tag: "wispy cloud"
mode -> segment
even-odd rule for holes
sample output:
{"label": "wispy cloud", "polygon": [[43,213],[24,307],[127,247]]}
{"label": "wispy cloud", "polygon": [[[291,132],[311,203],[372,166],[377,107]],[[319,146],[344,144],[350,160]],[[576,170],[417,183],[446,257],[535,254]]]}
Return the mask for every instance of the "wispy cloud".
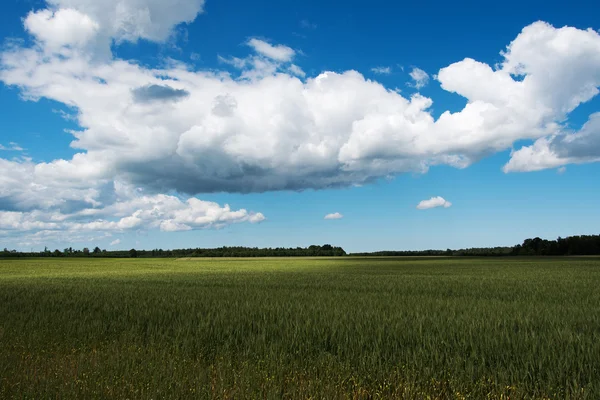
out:
{"label": "wispy cloud", "polygon": [[376,74],[387,75],[389,75],[392,71],[391,67],[377,66],[379,67],[375,67],[371,68],[371,71]]}
{"label": "wispy cloud", "polygon": [[423,70],[419,68],[416,67],[415,66],[409,74],[411,78],[412,78],[414,82],[408,85],[418,89],[420,89],[426,86],[429,82],[429,75]]}
{"label": "wispy cloud", "polygon": [[272,45],[265,41],[255,38],[253,38],[248,41],[248,46],[252,47],[256,52],[264,56],[277,61],[284,62],[290,62],[294,58],[295,52],[292,48],[284,45]]}
{"label": "wispy cloud", "polygon": [[306,73],[298,66],[294,64],[292,64],[289,68],[289,72],[293,74],[294,75],[301,77],[305,77],[306,75]]}
{"label": "wispy cloud", "polygon": [[25,149],[21,147],[21,146],[14,142],[10,142],[8,146],[3,146],[5,145],[0,144],[0,150],[5,151],[24,151]]}
{"label": "wispy cloud", "polygon": [[310,21],[306,19],[304,19],[300,21],[300,24],[301,28],[309,30],[314,30],[317,28],[317,24]]}

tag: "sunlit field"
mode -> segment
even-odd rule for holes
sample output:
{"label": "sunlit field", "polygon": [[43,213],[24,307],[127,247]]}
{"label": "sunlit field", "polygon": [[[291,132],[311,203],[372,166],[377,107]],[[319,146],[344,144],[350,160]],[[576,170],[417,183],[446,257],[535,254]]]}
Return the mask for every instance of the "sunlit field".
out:
{"label": "sunlit field", "polygon": [[0,398],[118,398],[141,399],[182,398],[310,398],[327,399],[346,398],[519,399],[523,398],[600,399],[600,258],[511,258],[477,259],[455,258],[387,259],[346,257],[333,259],[125,259],[121,260],[73,259],[0,260]]}

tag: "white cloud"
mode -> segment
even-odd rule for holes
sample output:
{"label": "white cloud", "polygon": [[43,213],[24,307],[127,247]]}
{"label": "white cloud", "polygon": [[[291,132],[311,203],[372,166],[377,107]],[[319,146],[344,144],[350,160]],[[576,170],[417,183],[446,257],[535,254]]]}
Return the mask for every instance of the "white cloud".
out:
{"label": "white cloud", "polygon": [[[175,190],[194,194],[215,191],[241,192],[290,189],[323,188],[367,183],[379,178],[410,171],[425,172],[429,167],[441,164],[464,168],[488,153],[509,149],[516,140],[541,138],[559,131],[566,112],[595,95],[600,65],[596,52],[600,39],[598,33],[570,28],[555,29],[543,22],[526,27],[507,49],[504,63],[497,70],[469,58],[442,69],[437,76],[443,88],[468,98],[465,109],[454,113],[444,112],[436,121],[428,110],[434,101],[418,94],[407,98],[351,70],[343,73],[325,72],[303,81],[285,72],[292,66],[258,55],[243,59],[229,59],[244,70],[238,78],[216,71],[193,71],[180,64],[154,70],[120,60],[92,63],[78,53],[67,56],[48,56],[36,48],[18,48],[2,53],[0,79],[7,84],[19,86],[30,98],[46,97],[78,108],[77,119],[83,130],[75,132],[73,145],[83,151],[71,160],[59,160],[36,167],[40,172],[80,179],[119,179],[157,191]],[[541,64],[522,47],[547,47],[542,56],[552,58],[552,62]],[[139,93],[148,93],[147,88],[158,88],[169,96],[154,96],[152,101],[140,101]],[[570,52],[548,45],[548,40],[569,43]],[[557,68],[548,76],[537,71],[542,68]],[[558,98],[549,87],[556,87],[564,96]],[[513,79],[514,72],[526,74],[522,79]],[[573,82],[565,88],[564,80]]]}
{"label": "white cloud", "polygon": [[439,207],[448,208],[452,206],[452,202],[446,201],[443,197],[437,196],[438,197],[433,197],[428,200],[424,200],[419,203],[416,208],[420,210],[424,210]]}
{"label": "white cloud", "polygon": [[291,62],[295,55],[295,51],[291,48],[283,45],[274,45],[259,39],[253,38],[248,41],[248,45],[254,49],[258,53],[273,60],[281,62]]}
{"label": "white cloud", "polygon": [[15,151],[20,152],[26,150],[21,147],[21,146],[14,142],[10,142],[8,146],[3,146],[5,145],[0,144],[0,151]]}
{"label": "white cloud", "polygon": [[324,218],[326,220],[333,220],[342,219],[343,217],[343,215],[338,212],[334,213],[327,214]]}
{"label": "white cloud", "polygon": [[371,71],[376,74],[378,74],[389,75],[392,71],[391,67],[389,67],[377,66],[379,67],[375,67],[371,68]]}
{"label": "white cloud", "polygon": [[289,68],[290,73],[291,73],[294,75],[301,77],[305,77],[306,75],[304,71],[298,66],[294,64],[292,64]]}
{"label": "white cloud", "polygon": [[[530,170],[534,168],[555,168],[570,162],[586,162],[598,159],[595,144],[595,117],[578,133],[565,133],[570,111],[597,95],[600,82],[600,36],[596,31],[553,27],[540,21],[525,28],[503,53],[503,60],[496,68],[469,58],[441,69],[436,77],[443,89],[467,98],[467,104],[460,112],[443,112],[437,119],[429,112],[434,100],[417,94],[408,98],[354,71],[321,73],[314,77],[299,80],[292,48],[252,39],[249,43],[257,53],[245,58],[220,58],[240,69],[238,77],[226,71],[198,71],[178,61],[156,69],[113,57],[97,59],[98,46],[75,46],[64,33],[81,29],[81,20],[71,21],[58,11],[70,8],[98,23],[97,36],[117,40],[165,40],[177,23],[191,21],[202,8],[203,1],[164,2],[157,0],[56,0],[31,30],[39,41],[31,47],[13,46],[0,54],[0,81],[19,88],[26,99],[48,98],[74,108],[80,129],[72,132],[75,157],[37,164],[28,159],[12,160],[0,159],[0,210],[23,213],[16,223],[84,224],[104,232],[135,229],[185,230],[238,222],[257,222],[262,216],[218,205],[167,197],[174,208],[159,207],[159,215],[152,214],[154,202],[116,214],[125,201],[118,196],[115,182],[124,182],[123,186],[144,189],[143,196],[134,191],[127,199],[143,197],[159,202],[160,193],[252,192],[312,189],[359,185],[405,172],[426,172],[430,167],[442,164],[463,168],[490,153],[510,149],[517,140],[535,140],[532,151],[516,150],[505,170]],[[38,211],[65,221],[32,220],[30,213]],[[59,42],[64,48],[58,53],[50,49]],[[144,14],[161,26],[147,23]],[[47,232],[52,226],[39,226]]]}
{"label": "white cloud", "polygon": [[45,45],[47,49],[56,50],[63,46],[81,46],[87,44],[98,34],[99,28],[99,24],[88,16],[74,9],[69,8],[54,10],[47,9],[35,12],[31,11],[24,21],[24,26],[28,31]]}
{"label": "white cloud", "polygon": [[571,133],[563,132],[536,140],[532,145],[523,147],[517,151],[513,151],[510,160],[502,169],[506,172],[527,172],[559,167],[569,164],[579,164],[600,161],[600,113],[593,113],[586,124],[579,131]]}
{"label": "white cloud", "polygon": [[272,45],[259,39],[253,38],[248,41],[247,45],[253,48],[255,53],[244,58],[229,56],[231,57],[218,56],[218,60],[222,63],[227,64],[240,71],[239,80],[248,80],[255,81],[270,77],[277,73],[304,78],[307,74],[297,65],[292,63],[295,53],[293,49],[283,45]]}
{"label": "white cloud", "polygon": [[115,239],[117,240],[113,240],[110,244],[110,246],[116,246],[120,244],[121,242],[121,240],[119,239]]}
{"label": "white cloud", "polygon": [[[146,39],[151,41],[162,42],[166,41],[172,33],[172,29],[178,24],[192,22],[203,10],[204,0],[101,0],[48,0],[49,10],[75,10],[79,13],[87,16],[98,24],[101,36],[119,41],[129,41],[134,42],[140,39]],[[79,20],[69,20],[70,27],[61,27],[63,32],[73,32],[73,26],[81,25],[82,16]],[[53,33],[49,32],[46,36],[54,35],[60,30],[55,28]]]}
{"label": "white cloud", "polygon": [[409,74],[411,78],[412,78],[414,82],[409,86],[411,86],[417,89],[420,89],[426,86],[429,82],[429,75],[423,70],[419,68],[415,67],[414,66],[412,70]]}
{"label": "white cloud", "polygon": [[[86,203],[82,194],[76,196],[83,200],[71,200],[78,203],[70,205],[65,195],[58,194],[55,202],[42,201],[29,208],[15,200],[13,204],[24,209],[19,211],[0,211],[0,229],[20,238],[27,237],[33,240],[39,236],[39,232],[54,232],[73,237],[80,237],[82,232],[106,233],[125,232],[133,230],[150,230],[175,231],[224,227],[231,224],[247,222],[252,223],[262,222],[265,218],[262,213],[250,212],[244,209],[232,210],[229,205],[222,206],[213,202],[203,201],[193,197],[186,200],[173,196],[161,194],[144,194],[143,190],[117,182],[111,188],[106,186],[97,190],[90,200],[96,204]],[[47,234],[42,238],[47,241]]]}

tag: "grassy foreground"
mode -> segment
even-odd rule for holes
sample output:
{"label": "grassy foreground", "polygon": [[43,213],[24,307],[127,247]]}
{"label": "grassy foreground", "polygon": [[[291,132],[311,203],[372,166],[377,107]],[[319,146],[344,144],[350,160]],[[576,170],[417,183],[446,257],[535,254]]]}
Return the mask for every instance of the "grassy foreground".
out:
{"label": "grassy foreground", "polygon": [[426,398],[487,399],[553,398],[600,399],[600,258],[524,259],[337,259],[244,259],[140,260],[60,259],[0,260],[0,398],[119,398],[142,399],[177,398],[323,398]]}

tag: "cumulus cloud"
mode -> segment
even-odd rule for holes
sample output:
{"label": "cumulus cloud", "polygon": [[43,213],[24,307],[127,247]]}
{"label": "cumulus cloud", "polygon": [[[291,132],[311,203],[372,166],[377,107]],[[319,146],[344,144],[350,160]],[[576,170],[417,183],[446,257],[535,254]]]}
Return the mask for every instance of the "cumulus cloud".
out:
{"label": "cumulus cloud", "polygon": [[452,202],[446,201],[443,197],[437,196],[438,197],[433,197],[427,200],[423,200],[415,207],[420,210],[424,210],[439,207],[448,208],[452,206]]}
{"label": "cumulus cloud", "polygon": [[[75,157],[36,164],[28,159],[12,160],[0,159],[0,210],[26,214],[18,217],[22,224],[32,223],[27,214],[40,209],[74,224],[84,210],[115,210],[112,205],[121,203],[114,189],[116,181],[134,188],[143,188],[148,198],[166,193],[189,196],[210,192],[249,192],[314,189],[359,185],[405,172],[425,172],[431,167],[443,164],[463,169],[489,153],[510,149],[517,140],[534,140],[530,150],[515,151],[505,171],[556,167],[571,162],[597,161],[594,115],[580,132],[567,133],[568,116],[578,105],[596,97],[600,83],[600,35],[595,31],[567,27],[558,29],[540,21],[527,27],[507,46],[497,67],[468,58],[441,69],[436,76],[443,89],[468,99],[462,111],[443,112],[436,120],[429,111],[434,101],[417,93],[408,98],[354,71],[328,72],[306,78],[300,66],[292,63],[296,52],[289,47],[252,38],[247,42],[254,52],[248,56],[220,58],[236,70],[195,70],[180,61],[155,69],[111,56],[96,58],[99,42],[148,40],[165,41],[177,24],[189,22],[202,11],[203,1],[121,0],[51,0],[46,10],[37,11],[25,19],[26,28],[37,41],[33,46],[15,45],[0,53],[0,82],[19,88],[26,99],[51,99],[74,108],[79,129],[72,131]],[[174,197],[177,208],[161,209],[157,218],[144,206],[122,214],[87,220],[103,232],[146,227],[172,231],[214,226],[231,222],[256,222],[264,217],[197,202],[195,198]],[[416,84],[425,82],[424,74],[412,76]],[[71,35],[81,31],[81,43]]]}
{"label": "cumulus cloud", "polygon": [[413,81],[410,85],[411,86],[417,89],[420,89],[426,86],[429,82],[429,75],[423,70],[419,68],[415,67],[414,66],[412,70],[409,74]]}
{"label": "cumulus cloud", "polygon": [[387,67],[380,66],[376,67],[371,68],[371,71],[376,74],[387,75],[389,75],[392,71],[391,67]]}
{"label": "cumulus cloud", "polygon": [[265,56],[271,59],[282,62],[290,62],[294,58],[295,52],[293,49],[284,45],[272,45],[269,43],[259,39],[253,38],[248,41],[248,45],[253,48],[256,52]]}
{"label": "cumulus cloud", "polygon": [[119,239],[115,239],[117,240],[113,240],[110,244],[110,246],[116,246],[120,244],[121,242],[121,240]]}
{"label": "cumulus cloud", "polygon": [[[566,28],[556,29],[545,23],[536,23],[524,29],[503,54],[505,61],[497,69],[468,58],[442,69],[437,76],[443,88],[466,97],[468,102],[464,109],[456,113],[444,112],[436,121],[429,111],[433,100],[417,94],[407,98],[354,71],[339,73],[325,72],[303,81],[287,71],[291,64],[275,60],[290,60],[293,51],[255,39],[250,41],[259,54],[250,57],[224,59],[243,69],[239,77],[213,71],[193,71],[180,64],[153,70],[121,60],[91,63],[78,53],[68,56],[48,56],[37,48],[18,48],[2,53],[0,79],[7,84],[19,86],[30,98],[46,97],[76,107],[81,130],[74,132],[73,146],[83,151],[71,160],[60,160],[38,168],[81,175],[87,172],[95,178],[117,178],[158,192],[172,190],[192,194],[217,191],[252,192],[347,186],[367,183],[380,178],[404,172],[426,172],[429,167],[441,164],[464,168],[488,153],[509,149],[516,140],[542,138],[560,131],[560,124],[571,109],[595,95],[599,79],[600,63],[597,56],[600,37],[596,32]],[[178,101],[138,101],[161,96]],[[569,51],[553,44],[557,40],[568,44]],[[537,72],[541,68],[552,68],[552,73]],[[552,62],[538,62],[542,56]]]}
{"label": "cumulus cloud", "polygon": [[47,49],[55,50],[63,46],[81,46],[90,42],[98,33],[100,27],[99,24],[87,15],[71,8],[65,8],[56,10],[48,9],[35,12],[30,12],[24,21],[25,29],[44,45]]}
{"label": "cumulus cloud", "polygon": [[559,167],[569,164],[579,164],[600,161],[600,113],[593,113],[586,124],[578,132],[563,132],[536,140],[532,145],[523,147],[517,151],[513,151],[510,160],[502,169],[506,172],[526,172]]}
{"label": "cumulus cloud", "polygon": [[[135,230],[149,230],[156,229],[168,232],[212,228],[219,228],[232,224],[245,222],[258,223],[266,220],[262,213],[248,211],[244,209],[232,210],[229,205],[222,206],[213,202],[203,201],[193,197],[186,200],[171,195],[157,194],[145,194],[142,190],[116,181],[112,188],[107,186],[100,188],[86,201],[84,195],[80,193],[73,197],[82,199],[79,204],[70,205],[63,194],[56,196],[57,204],[53,203],[41,202],[30,207],[18,202],[12,203],[21,210],[0,211],[0,230],[17,235],[22,241],[24,237],[34,241],[40,232],[53,233],[76,237],[83,232],[103,233],[107,235]],[[45,241],[47,235],[42,237]]]}
{"label": "cumulus cloud", "polygon": [[337,212],[336,213],[332,213],[328,214],[323,218],[326,220],[333,220],[342,219],[343,217],[343,215],[341,213]]}
{"label": "cumulus cloud", "polygon": [[98,25],[97,29],[102,36],[112,39],[118,42],[123,41],[136,42],[139,38],[159,42],[163,42],[169,38],[174,27],[181,23],[191,23],[203,10],[204,0],[172,0],[168,2],[161,0],[46,0],[49,6],[48,10],[56,10],[60,13],[66,10],[74,10],[79,14],[79,18],[75,18],[63,21],[70,27],[50,30],[46,36],[53,36],[58,33],[73,32],[73,26],[80,26],[87,17]]}

